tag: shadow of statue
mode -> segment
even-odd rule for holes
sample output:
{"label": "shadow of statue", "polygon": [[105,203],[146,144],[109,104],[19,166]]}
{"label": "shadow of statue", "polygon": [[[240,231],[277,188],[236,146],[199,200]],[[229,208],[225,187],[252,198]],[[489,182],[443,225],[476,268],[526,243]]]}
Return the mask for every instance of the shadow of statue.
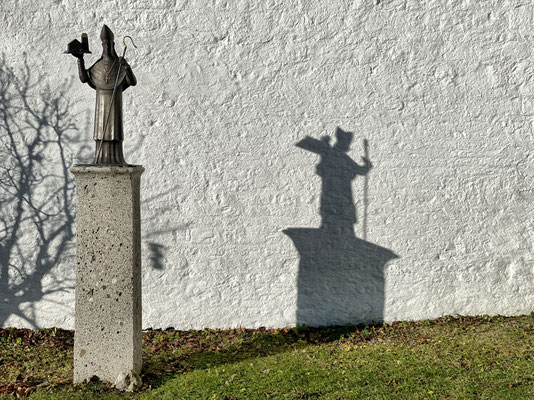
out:
{"label": "shadow of statue", "polygon": [[[74,186],[68,171],[74,160],[89,148],[79,144],[78,133],[71,114],[69,101],[64,97],[69,85],[52,90],[42,84],[42,77],[32,77],[28,63],[21,71],[10,68],[3,56],[0,63],[0,328],[12,315],[25,322],[14,322],[18,325],[25,324],[38,328],[35,305],[41,300],[55,302],[49,296],[64,291],[73,291],[73,277],[58,276],[53,268],[62,262],[73,262]],[[70,308],[68,304],[54,304],[59,311],[63,306],[66,314]]]}
{"label": "shadow of statue", "polygon": [[[296,321],[298,325],[304,324],[309,326],[338,325],[357,323],[379,322],[383,320],[384,298],[384,269],[388,261],[399,257],[392,251],[357,237],[354,230],[357,219],[352,190],[352,182],[358,175],[366,177],[372,166],[367,156],[363,157],[363,166],[357,163],[347,154],[354,135],[337,127],[336,132],[336,142],[332,147],[329,137],[323,137],[320,141],[307,136],[295,145],[319,155],[321,159],[315,170],[322,180],[322,189],[320,203],[321,226],[317,228],[290,228],[283,231],[292,240],[300,257],[297,288],[297,304]],[[367,204],[366,193],[364,193],[364,211]]]}

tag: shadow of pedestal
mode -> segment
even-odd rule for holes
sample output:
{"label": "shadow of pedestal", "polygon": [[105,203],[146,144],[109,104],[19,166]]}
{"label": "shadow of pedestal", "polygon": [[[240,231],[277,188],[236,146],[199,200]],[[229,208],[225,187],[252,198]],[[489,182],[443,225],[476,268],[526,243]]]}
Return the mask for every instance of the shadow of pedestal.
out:
{"label": "shadow of pedestal", "polygon": [[374,321],[378,322],[383,320],[384,302],[384,269],[388,261],[399,257],[394,252],[382,247],[358,238],[352,233],[331,232],[323,228],[290,228],[283,231],[293,242],[300,256],[297,288],[298,292],[297,303],[297,324],[305,324],[309,326],[336,325]]}

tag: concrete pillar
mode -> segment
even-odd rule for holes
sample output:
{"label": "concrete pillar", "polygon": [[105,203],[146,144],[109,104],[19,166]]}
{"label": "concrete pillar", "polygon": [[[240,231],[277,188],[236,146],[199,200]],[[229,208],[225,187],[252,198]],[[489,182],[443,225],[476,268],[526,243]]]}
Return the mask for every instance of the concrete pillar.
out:
{"label": "concrete pillar", "polygon": [[127,374],[138,375],[141,370],[141,338],[142,330],[140,234],[140,177],[145,168],[141,166],[76,165],[71,170],[75,178],[77,200],[76,215],[76,287],[74,353],[74,383],[81,383],[95,375],[103,381],[115,383],[118,377]]}

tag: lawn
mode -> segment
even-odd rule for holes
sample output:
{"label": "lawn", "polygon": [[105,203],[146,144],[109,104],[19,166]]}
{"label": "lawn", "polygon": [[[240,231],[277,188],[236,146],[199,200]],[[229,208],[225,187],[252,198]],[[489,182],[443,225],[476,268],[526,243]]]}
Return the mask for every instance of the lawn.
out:
{"label": "lawn", "polygon": [[204,330],[200,331],[150,330],[143,333],[143,389],[137,393],[121,393],[100,382],[92,382],[84,386],[72,386],[72,358],[73,332],[56,329],[38,330],[0,329],[0,399],[11,399],[15,396],[36,399],[346,399],[534,399],[534,315],[517,317],[450,317],[429,321],[363,326],[350,326],[323,328],[265,329]]}

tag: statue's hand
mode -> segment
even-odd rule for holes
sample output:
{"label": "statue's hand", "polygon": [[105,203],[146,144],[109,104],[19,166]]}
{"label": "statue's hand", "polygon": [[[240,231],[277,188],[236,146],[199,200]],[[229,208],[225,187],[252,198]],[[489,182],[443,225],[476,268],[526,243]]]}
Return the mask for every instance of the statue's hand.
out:
{"label": "statue's hand", "polygon": [[119,55],[118,60],[120,64],[121,68],[127,67],[128,65],[128,64],[125,58],[124,58],[120,56]]}
{"label": "statue's hand", "polygon": [[373,165],[370,160],[366,157],[362,157],[362,158],[365,168],[367,168],[367,170],[371,170],[369,169],[373,168]]}
{"label": "statue's hand", "polygon": [[70,54],[74,55],[73,56],[79,59],[83,59],[84,53],[82,52],[74,52]]}

